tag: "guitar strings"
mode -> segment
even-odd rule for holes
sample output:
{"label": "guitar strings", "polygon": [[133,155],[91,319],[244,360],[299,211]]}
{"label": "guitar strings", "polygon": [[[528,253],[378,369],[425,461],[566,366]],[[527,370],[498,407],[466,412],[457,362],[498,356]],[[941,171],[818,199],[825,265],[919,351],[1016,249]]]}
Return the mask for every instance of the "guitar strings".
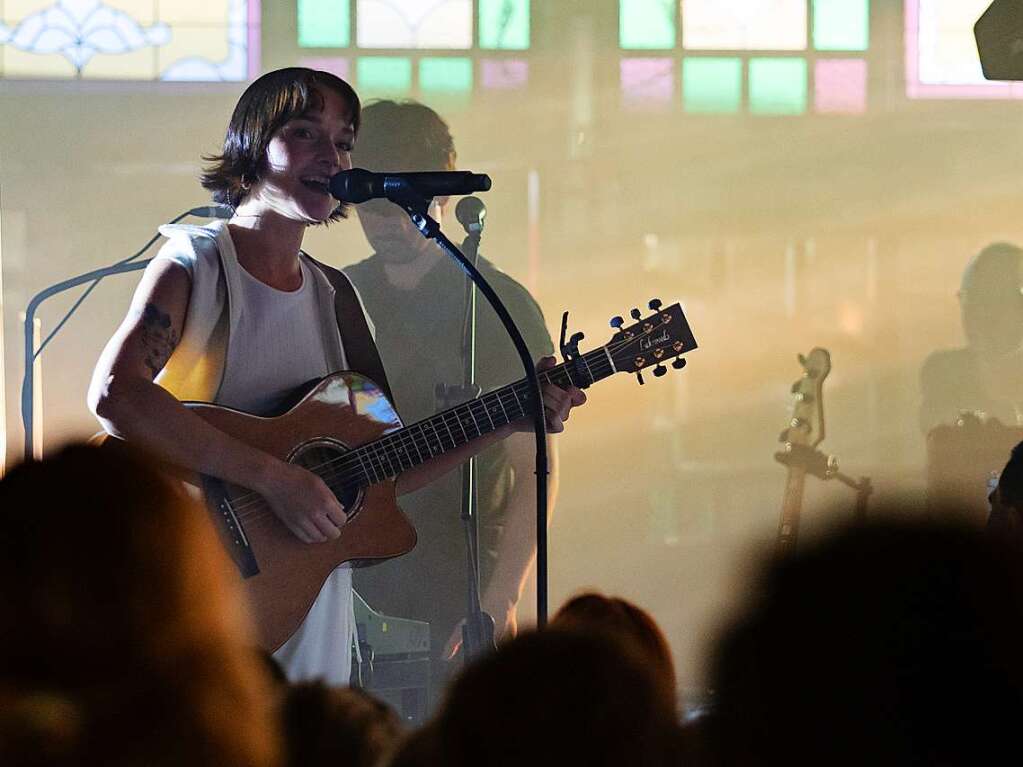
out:
{"label": "guitar strings", "polygon": [[[448,422],[449,418],[453,417],[466,443],[486,432],[479,427],[480,419],[472,411],[473,407],[481,408],[490,423],[491,431],[497,428],[486,404],[488,398],[499,405],[507,418],[507,408],[503,399],[507,398],[508,407],[522,407],[517,393],[528,386],[522,381],[495,391],[412,425],[398,433],[386,436],[341,456],[307,468],[317,473],[334,464],[334,472],[319,474],[328,484],[340,475],[350,480],[342,485],[342,490],[363,484],[370,485],[400,473],[395,471],[383,442],[400,438],[403,452],[411,458],[410,446],[414,447],[420,458],[420,463],[425,462],[427,453],[431,458],[435,455],[422,425],[428,423],[437,432],[431,421],[441,417],[452,442],[451,447],[445,447],[443,440],[438,435],[438,444],[442,452],[458,446]],[[254,505],[263,506],[266,501],[256,493],[248,493],[237,498],[233,507],[239,520],[251,518],[251,514],[244,511]],[[471,437],[453,410],[465,407],[473,419],[477,434]],[[606,356],[597,351],[591,353],[599,360],[603,368],[586,363],[592,380],[596,378],[591,371],[597,370],[599,375],[612,368]],[[563,372],[570,382],[572,376],[566,372],[567,366],[563,365],[545,372],[543,377],[550,383],[552,375]],[[358,452],[368,448],[371,452],[371,462],[372,472],[366,469]],[[419,425],[420,442],[412,429]],[[346,470],[360,464],[356,473]],[[396,459],[399,469],[403,469],[400,460]],[[381,470],[375,469],[374,460]],[[507,419],[507,424],[516,419]],[[393,474],[387,472],[388,467]]]}
{"label": "guitar strings", "polygon": [[[427,423],[437,432],[432,422],[439,417],[451,437],[450,427],[447,422],[448,416],[455,416],[455,420],[467,442],[474,438],[468,436],[462,421],[457,418],[455,411],[463,407],[468,411],[476,426],[477,436],[483,436],[472,410],[473,405],[484,405],[483,411],[491,422],[492,429],[496,428],[484,402],[487,397],[496,398],[498,403],[505,410],[501,397],[511,393],[519,406],[517,391],[527,385],[522,381],[487,394],[401,430],[397,433],[385,436],[338,457],[307,469],[317,472],[329,466],[338,464],[330,474],[320,476],[330,485],[331,480],[341,476],[349,480],[341,485],[341,490],[356,489],[361,486],[371,485],[401,473],[395,472],[385,442],[393,442],[396,437],[401,441],[402,449],[411,458],[408,448],[410,444],[416,449],[423,461],[419,443],[411,429],[418,426],[428,452],[433,456],[428,439],[422,429],[422,424]],[[586,357],[593,355],[599,362],[598,373],[603,377],[608,368],[613,372],[614,368],[607,356],[601,353],[604,349],[613,354],[655,331],[656,327],[621,342],[616,346],[609,345],[584,355],[580,358],[590,372],[591,382],[596,381]],[[240,521],[262,515],[271,510],[265,500],[258,493],[250,492],[235,499],[234,511]],[[543,373],[543,377],[551,384],[553,375],[563,372],[571,384],[570,364],[566,363]],[[361,454],[368,450],[372,475],[364,466]],[[357,472],[347,471],[356,464],[360,464]],[[383,471],[377,472],[374,459]],[[400,470],[404,470],[399,460],[395,458]],[[443,449],[443,441],[438,437],[438,444]],[[385,462],[391,473],[384,470]]]}
{"label": "guitar strings", "polygon": [[[457,446],[448,421],[453,416],[467,443],[472,440],[455,411],[463,407],[474,421],[478,437],[484,434],[472,409],[474,405],[482,407],[482,414],[486,415],[493,431],[496,427],[486,403],[488,397],[499,405],[507,419],[507,409],[501,397],[511,395],[515,400],[515,405],[521,408],[517,391],[528,386],[525,381],[520,381],[474,399],[412,425],[393,434],[384,436],[343,455],[306,469],[319,474],[328,485],[339,476],[347,480],[340,485],[342,491],[375,484],[398,474],[403,470],[400,459],[394,458],[400,470],[396,473],[385,443],[399,440],[402,451],[412,460],[408,447],[414,447],[422,463],[426,461],[421,447],[425,447],[431,458],[435,456],[423,427],[427,423],[437,436],[437,443],[442,452]],[[577,358],[587,367],[592,383],[596,380],[593,369],[602,377],[615,368],[603,351],[613,354],[645,337],[661,326],[656,326],[614,346],[610,344]],[[253,491],[235,498],[233,509],[239,521],[250,520],[271,510],[263,497]],[[569,369],[574,365],[565,363],[541,374],[547,383],[554,383],[551,377],[562,372],[570,383],[574,384]],[[433,421],[440,419],[452,442],[451,448],[446,448]],[[363,452],[369,458],[371,471],[366,469],[363,459]],[[421,444],[412,428],[417,426],[422,440]],[[596,358],[593,367],[586,358],[591,355]],[[385,463],[390,472],[377,470],[377,465],[383,470]],[[332,467],[330,474],[320,471]],[[357,470],[349,471],[357,465]]]}

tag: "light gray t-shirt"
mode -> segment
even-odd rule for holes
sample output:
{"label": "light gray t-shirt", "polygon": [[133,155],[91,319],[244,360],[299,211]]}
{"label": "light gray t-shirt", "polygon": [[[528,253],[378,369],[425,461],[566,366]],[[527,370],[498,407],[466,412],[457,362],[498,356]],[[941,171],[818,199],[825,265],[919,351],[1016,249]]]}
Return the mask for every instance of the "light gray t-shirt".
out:
{"label": "light gray t-shirt", "polygon": [[302,384],[328,375],[326,352],[321,332],[320,309],[308,265],[301,261],[302,285],[295,291],[282,291],[269,286],[252,276],[242,267],[240,271],[242,294],[238,299],[243,309],[237,324],[231,331],[233,369],[227,370],[217,399],[219,404],[256,414],[276,414],[282,405]]}

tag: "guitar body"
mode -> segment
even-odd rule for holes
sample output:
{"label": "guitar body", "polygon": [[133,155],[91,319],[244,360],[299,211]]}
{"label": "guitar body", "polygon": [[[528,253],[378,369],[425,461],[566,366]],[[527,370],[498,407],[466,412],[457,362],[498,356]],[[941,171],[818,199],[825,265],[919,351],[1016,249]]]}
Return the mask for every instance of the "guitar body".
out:
{"label": "guitar body", "polygon": [[[271,652],[281,646],[298,628],[330,573],[344,562],[382,561],[409,552],[416,543],[416,531],[397,505],[394,480],[386,480],[338,495],[349,518],[338,539],[318,544],[304,544],[249,490],[205,476],[198,482],[207,508],[228,551],[243,574],[262,646]],[[293,408],[279,417],[263,418],[215,405],[186,403],[190,409],[212,425],[247,444],[284,460],[314,469],[340,459],[354,448],[401,428],[401,422],[387,398],[375,384],[357,373],[339,372],[324,378]]]}

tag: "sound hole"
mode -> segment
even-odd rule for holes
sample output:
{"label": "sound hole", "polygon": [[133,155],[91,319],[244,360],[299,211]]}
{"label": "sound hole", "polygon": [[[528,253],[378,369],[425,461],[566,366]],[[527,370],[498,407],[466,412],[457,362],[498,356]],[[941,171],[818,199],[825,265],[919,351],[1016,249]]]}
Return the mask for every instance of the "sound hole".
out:
{"label": "sound hole", "polygon": [[290,458],[290,462],[307,469],[320,476],[332,491],[344,508],[348,519],[352,518],[359,510],[363,494],[360,484],[348,479],[351,468],[345,458],[350,451],[346,446],[339,442],[324,439],[305,443],[296,450]]}

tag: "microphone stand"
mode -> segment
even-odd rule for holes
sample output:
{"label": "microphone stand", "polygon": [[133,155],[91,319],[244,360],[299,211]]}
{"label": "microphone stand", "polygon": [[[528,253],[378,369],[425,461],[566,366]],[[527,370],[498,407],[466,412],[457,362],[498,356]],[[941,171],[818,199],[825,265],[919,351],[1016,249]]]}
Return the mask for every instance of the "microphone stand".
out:
{"label": "microphone stand", "polygon": [[105,277],[144,269],[152,259],[137,262],[124,262],[92,271],[63,281],[42,290],[31,299],[25,311],[24,344],[24,359],[25,363],[21,397],[21,406],[24,435],[23,457],[26,462],[33,460],[34,427],[33,423],[34,362],[38,355],[64,323],[60,323],[41,346],[37,353],[34,348],[34,320],[36,311],[41,303],[52,296],[88,282],[97,283]]}
{"label": "microphone stand", "polygon": [[[465,666],[485,652],[496,648],[494,618],[483,610],[480,597],[481,571],[479,552],[478,479],[478,460],[473,456],[460,468],[461,490],[461,515],[466,551],[466,618],[462,628],[462,653]],[[481,390],[476,381],[477,293],[472,279],[466,279],[463,305],[462,342],[463,377],[461,386],[437,385],[438,403],[441,408],[448,408],[481,394]],[[462,250],[474,267],[478,269],[480,240],[482,233],[482,221],[475,225],[466,226],[467,235],[462,244]]]}
{"label": "microphone stand", "polygon": [[[425,238],[434,240],[467,275],[492,306],[512,341],[522,363],[532,400],[531,406],[536,444],[536,493],[537,503],[536,526],[537,548],[537,623],[540,628],[546,626],[548,609],[547,492],[548,464],[545,415],[539,379],[534,362],[523,338],[503,303],[473,263],[442,232],[438,223],[428,214],[429,200],[420,195],[404,179],[388,189],[388,198],[406,212],[415,226]],[[475,600],[478,609],[478,579],[475,585]],[[474,588],[470,581],[470,590]]]}
{"label": "microphone stand", "polygon": [[[31,298],[25,312],[24,367],[21,400],[24,439],[23,446],[23,457],[26,462],[33,459],[34,427],[34,363],[36,359],[64,326],[85,300],[105,277],[144,269],[152,259],[134,261],[153,245],[161,236],[158,232],[132,255],[110,266],[97,269],[63,281],[42,290]],[[37,309],[47,298],[86,283],[92,283],[79,297],[41,344],[37,351],[34,347],[34,320]],[[233,211],[230,207],[222,205],[208,205],[189,209],[170,220],[167,224],[174,224],[188,216],[229,219]]]}

